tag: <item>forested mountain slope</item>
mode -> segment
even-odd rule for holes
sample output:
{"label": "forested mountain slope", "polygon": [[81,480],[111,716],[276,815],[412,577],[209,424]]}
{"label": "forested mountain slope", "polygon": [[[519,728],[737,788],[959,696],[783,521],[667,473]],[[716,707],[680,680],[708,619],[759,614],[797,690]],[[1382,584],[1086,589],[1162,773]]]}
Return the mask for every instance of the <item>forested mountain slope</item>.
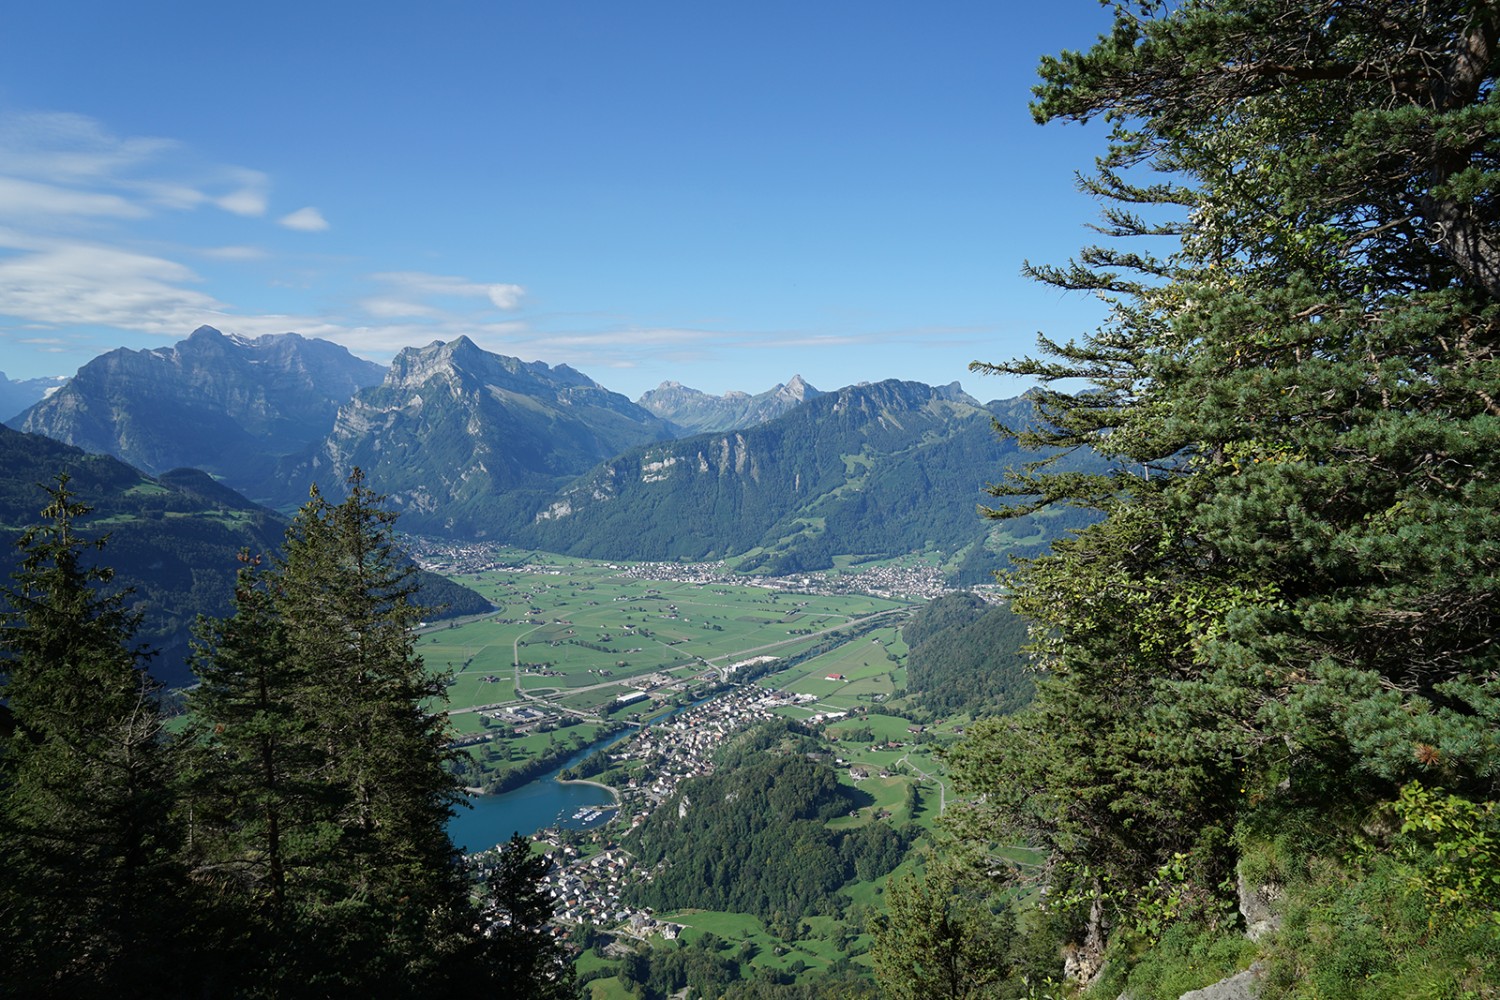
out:
{"label": "forested mountain slope", "polygon": [[953,553],[982,546],[987,526],[975,515],[987,481],[1009,462],[1023,460],[1013,443],[998,438],[992,426],[996,414],[1010,416],[1011,403],[984,406],[954,385],[941,387],[892,380],[826,393],[765,424],[730,433],[702,435],[638,448],[602,465],[559,492],[520,536],[526,544],[582,556],[663,560],[741,557],[740,568],[786,574],[828,568],[834,554],[888,556],[917,551]]}
{"label": "forested mountain slope", "polygon": [[[138,638],[158,653],[149,664],[154,676],[171,686],[189,680],[186,664],[191,629],[198,616],[228,614],[241,549],[261,554],[279,551],[288,522],[280,514],[251,502],[196,469],[176,469],[153,478],[111,456],[92,454],[41,435],[25,434],[0,426],[0,575],[8,578],[18,558],[15,542],[26,527],[35,523],[46,496],[39,486],[64,473],[70,477],[69,490],[94,509],[82,526],[110,533],[104,561],[115,570],[115,584],[134,590],[130,605],[144,616]],[[423,602],[447,607],[441,614],[477,613],[490,607],[482,597],[443,578],[423,573]]]}
{"label": "forested mountain slope", "polygon": [[908,692],[935,717],[959,713],[979,717],[1016,712],[1031,702],[1034,689],[1028,658],[1022,651],[1028,640],[1027,623],[1006,605],[992,605],[969,593],[952,593],[935,599],[920,608],[901,633],[909,648],[907,660]]}

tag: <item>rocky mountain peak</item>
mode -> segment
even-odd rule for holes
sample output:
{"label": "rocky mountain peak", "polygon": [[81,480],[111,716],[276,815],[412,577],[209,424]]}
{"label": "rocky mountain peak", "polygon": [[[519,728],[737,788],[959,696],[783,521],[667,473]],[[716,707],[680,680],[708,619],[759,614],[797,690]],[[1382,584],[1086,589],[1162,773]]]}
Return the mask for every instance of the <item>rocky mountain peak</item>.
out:
{"label": "rocky mountain peak", "polygon": [[327,433],[339,405],[361,387],[379,383],[383,368],[351,354],[342,346],[293,334],[270,334],[252,338],[228,335],[211,326],[201,326],[177,344],[152,350],[114,349],[83,366],[67,384],[16,418],[14,426],[92,451],[113,455],[154,474],[181,466],[206,469],[240,487],[256,489],[269,461],[312,444]]}
{"label": "rocky mountain peak", "polygon": [[719,397],[666,380],[656,389],[647,392],[638,400],[638,404],[672,423],[686,433],[715,432],[747,428],[775,418],[820,393],[797,374],[788,384],[779,384],[763,392],[753,395],[744,391],[729,390]]}

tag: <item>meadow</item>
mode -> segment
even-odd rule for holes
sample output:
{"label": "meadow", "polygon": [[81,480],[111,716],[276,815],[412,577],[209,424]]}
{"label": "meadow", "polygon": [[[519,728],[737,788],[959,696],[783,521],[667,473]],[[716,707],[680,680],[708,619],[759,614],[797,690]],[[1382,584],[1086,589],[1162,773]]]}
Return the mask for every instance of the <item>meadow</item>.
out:
{"label": "meadow", "polygon": [[[561,735],[549,740],[560,721],[639,721],[706,685],[731,679],[734,664],[755,657],[795,658],[830,640],[830,635],[871,616],[903,611],[912,603],[858,595],[823,595],[720,582],[647,579],[627,565],[509,552],[515,567],[448,575],[494,602],[494,613],[422,628],[415,647],[430,669],[448,676],[447,708],[456,739],[484,742],[470,752],[492,776],[557,748]],[[896,628],[886,628],[803,662],[776,685],[811,684],[797,689],[819,694],[817,677],[839,672],[852,680],[830,696],[829,706],[846,707],[876,696],[889,697],[905,678],[898,661],[904,652]],[[536,708],[545,718],[528,720],[516,711]]]}

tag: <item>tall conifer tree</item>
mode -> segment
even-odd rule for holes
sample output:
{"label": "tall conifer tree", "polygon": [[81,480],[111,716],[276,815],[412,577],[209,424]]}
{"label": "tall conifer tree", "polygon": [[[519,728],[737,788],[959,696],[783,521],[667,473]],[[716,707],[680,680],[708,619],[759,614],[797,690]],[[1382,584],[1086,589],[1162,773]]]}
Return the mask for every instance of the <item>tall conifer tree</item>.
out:
{"label": "tall conifer tree", "polygon": [[137,618],[126,609],[124,594],[100,589],[110,578],[109,570],[92,565],[89,553],[104,545],[79,533],[79,522],[90,510],[70,492],[65,474],[50,488],[42,522],[22,534],[22,562],[0,612],[0,695],[7,718],[0,734],[0,938],[6,943],[0,965],[0,992],[7,996],[171,995],[177,984],[171,943],[177,938],[174,911],[180,885],[173,860],[170,816],[170,765],[153,686],[140,666],[145,654],[132,640]]}
{"label": "tall conifer tree", "polygon": [[445,827],[461,791],[447,769],[446,716],[433,707],[445,688],[414,652],[414,569],[394,545],[392,514],[355,471],[345,501],[331,505],[316,491],[293,519],[283,553],[264,571],[251,567],[241,574],[235,617],[207,627],[198,669],[204,685],[193,699],[205,798],[203,876],[231,888],[240,905],[253,914],[264,937],[245,974],[269,995],[285,995],[290,976],[304,987],[336,992],[356,988],[371,996],[417,996],[464,977],[478,946],[468,884]]}
{"label": "tall conifer tree", "polygon": [[1400,786],[1417,781],[1492,802],[1500,789],[1500,664],[1493,639],[1500,623],[1500,231],[1500,4],[1457,0],[1405,4],[1257,0],[1115,3],[1115,28],[1088,51],[1043,60],[1036,118],[1111,121],[1111,145],[1084,186],[1105,202],[1104,235],[1129,242],[1090,247],[1070,267],[1034,269],[1052,284],[1102,294],[1115,305],[1109,323],[1078,343],[1043,341],[1044,357],[975,367],[1037,377],[1051,386],[1036,397],[1049,429],[1022,437],[1038,445],[1091,446],[1118,460],[1114,475],[1013,474],[997,491],[1023,512],[1048,503],[1094,506],[1107,518],[1016,574],[1016,607],[1035,621],[1039,658],[1050,673],[1030,714],[982,725],[954,761],[959,778],[986,795],[969,830],[979,839],[1018,827],[1051,848],[1051,903],[1076,915],[1086,945],[1156,905],[1220,913],[1213,899],[1237,860],[1233,840],[1302,810],[1349,822],[1395,800]]}

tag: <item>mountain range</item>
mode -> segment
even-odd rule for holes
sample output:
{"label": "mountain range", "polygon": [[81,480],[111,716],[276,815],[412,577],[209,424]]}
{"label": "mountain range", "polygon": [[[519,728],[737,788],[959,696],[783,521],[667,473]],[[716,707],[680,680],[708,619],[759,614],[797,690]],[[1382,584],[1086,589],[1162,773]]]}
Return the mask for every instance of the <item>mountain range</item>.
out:
{"label": "mountain range", "polygon": [[359,390],[339,409],[328,436],[311,450],[283,461],[275,474],[284,500],[305,494],[308,482],[317,481],[328,495],[337,496],[350,471],[357,465],[401,514],[404,531],[480,539],[506,535],[504,527],[525,513],[531,493],[547,490],[636,445],[670,438],[673,430],[664,420],[567,366],[549,367],[483,351],[466,337],[399,352],[379,385]]}
{"label": "mountain range", "polygon": [[7,421],[43,399],[68,381],[67,377],[62,376],[15,380],[10,380],[4,372],[0,372],[0,422]]}
{"label": "mountain range", "polygon": [[203,325],[175,346],[150,350],[116,349],[87,363],[61,387],[7,423],[21,431],[41,434],[92,452],[111,454],[151,474],[181,467],[201,468],[233,487],[260,498],[281,457],[307,448],[327,436],[340,406],[360,388],[378,383],[386,370],[332,343],[291,334],[240,338]]}
{"label": "mountain range", "polygon": [[[11,422],[14,426],[124,459],[151,474],[191,465],[269,506],[288,512],[305,499],[310,482],[336,500],[355,466],[400,514],[403,531],[458,540],[491,540],[608,559],[733,560],[740,570],[780,574],[828,568],[838,556],[857,561],[921,553],[941,559],[955,582],[982,582],[1013,553],[1035,551],[1082,516],[1046,514],[998,525],[976,516],[987,482],[999,479],[1005,466],[1032,459],[995,434],[993,424],[1019,425],[1032,419],[1027,399],[981,403],[958,388],[891,380],[820,393],[799,376],[761,393],[733,392],[716,397],[669,381],[632,402],[566,365],[526,362],[483,350],[466,337],[401,351],[386,370],[325,342],[288,334],[241,339],[204,326],[170,349],[110,352],[84,366],[74,378]],[[1092,457],[1075,454],[1064,461],[1088,464]]]}
{"label": "mountain range", "polygon": [[667,421],[683,435],[704,432],[729,431],[754,426],[778,417],[822,393],[810,385],[798,374],[789,381],[754,395],[741,391],[732,391],[716,396],[669,381],[662,382],[656,389],[647,391],[636,401],[639,405]]}
{"label": "mountain range", "polygon": [[996,418],[1016,418],[1021,407],[1005,403],[982,404],[953,384],[942,387],[892,380],[827,392],[759,426],[641,446],[598,466],[557,493],[518,537],[526,544],[553,551],[596,558],[670,560],[737,559],[740,570],[784,574],[831,568],[836,554],[878,558],[917,552],[953,557],[983,546],[990,525],[975,514],[986,484],[1007,463],[1026,460],[992,429]]}

